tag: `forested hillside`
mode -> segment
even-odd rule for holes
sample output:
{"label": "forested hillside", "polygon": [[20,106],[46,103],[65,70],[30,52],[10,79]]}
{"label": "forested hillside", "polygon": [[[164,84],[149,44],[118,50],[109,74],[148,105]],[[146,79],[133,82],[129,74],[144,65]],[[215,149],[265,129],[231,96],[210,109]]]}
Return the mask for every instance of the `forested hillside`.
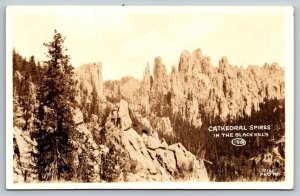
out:
{"label": "forested hillside", "polygon": [[86,64],[75,71],[70,62],[70,57],[66,54],[65,39],[61,34],[55,31],[52,41],[44,44],[48,52],[47,60],[41,63],[35,61],[33,56],[28,60],[20,55],[17,50],[13,50],[13,91],[14,103],[13,136],[14,182],[79,182],[158,181],[208,181],[207,172],[203,162],[186,149],[181,143],[167,144],[164,139],[159,137],[155,130],[144,130],[143,134],[140,130],[135,130],[130,115],[127,101],[121,99],[114,103],[107,101],[103,94],[101,64]]}

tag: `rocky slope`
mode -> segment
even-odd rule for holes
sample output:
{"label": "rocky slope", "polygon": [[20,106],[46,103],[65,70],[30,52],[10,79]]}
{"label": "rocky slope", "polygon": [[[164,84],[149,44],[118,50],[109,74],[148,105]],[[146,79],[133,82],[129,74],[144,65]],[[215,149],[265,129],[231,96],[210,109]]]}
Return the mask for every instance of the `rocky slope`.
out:
{"label": "rocky slope", "polygon": [[[155,130],[145,130],[142,135],[138,134],[132,127],[132,123],[128,108],[128,104],[125,100],[121,100],[118,104],[108,106],[110,111],[104,127],[100,129],[106,133],[101,135],[100,130],[93,133],[83,121],[83,115],[79,109],[74,111],[74,120],[77,124],[78,138],[73,144],[77,147],[78,165],[78,172],[85,172],[80,169],[83,165],[89,164],[90,169],[87,181],[104,181],[101,177],[101,168],[106,165],[109,160],[102,158],[106,156],[111,156],[118,152],[117,156],[118,160],[114,162],[114,167],[118,172],[113,181],[123,181],[130,182],[135,181],[139,182],[144,181],[178,181],[182,180],[201,181],[208,181],[207,173],[204,165],[203,160],[199,160],[183,146],[179,143],[168,145],[163,138],[159,138]],[[98,140],[97,137],[103,137]],[[118,122],[115,121],[118,117]]]}
{"label": "rocky slope", "polygon": [[[128,161],[126,161],[130,169],[126,171],[126,175],[122,179],[126,181],[135,181],[139,182],[144,181],[184,181],[188,180],[195,181],[208,181],[207,173],[204,165],[203,160],[199,160],[181,144],[179,143],[168,145],[163,138],[159,138],[157,132],[154,130],[144,130],[141,136],[132,128],[132,122],[128,110],[128,103],[122,99],[115,110],[111,112],[105,125],[108,134],[107,137],[107,145],[114,146],[114,148],[123,152],[127,155]],[[117,115],[120,119],[120,124],[114,124],[114,116],[113,112],[117,110]]]}
{"label": "rocky slope", "polygon": [[[207,171],[204,165],[203,160],[199,160],[180,143],[168,145],[163,138],[159,138],[157,133],[154,129],[150,130],[144,130],[142,135],[138,134],[132,127],[132,123],[128,108],[128,104],[125,100],[121,100],[118,104],[108,106],[110,111],[105,124],[102,128],[97,125],[95,130],[91,124],[85,124],[83,120],[83,113],[78,109],[74,110],[73,115],[73,121],[77,124],[76,133],[72,139],[71,137],[71,142],[76,149],[73,164],[75,167],[77,181],[82,182],[123,181],[128,182],[159,181],[208,181]],[[28,131],[23,131],[18,127],[21,127],[20,122],[14,129],[14,178],[15,182],[29,182],[34,180],[33,173],[32,157],[35,150],[36,142],[31,139]],[[111,175],[116,175],[108,180],[105,179]],[[105,134],[101,134],[100,130],[104,130]],[[108,170],[110,166],[114,170]],[[116,122],[116,117],[120,120]],[[23,121],[19,118],[19,122]]]}

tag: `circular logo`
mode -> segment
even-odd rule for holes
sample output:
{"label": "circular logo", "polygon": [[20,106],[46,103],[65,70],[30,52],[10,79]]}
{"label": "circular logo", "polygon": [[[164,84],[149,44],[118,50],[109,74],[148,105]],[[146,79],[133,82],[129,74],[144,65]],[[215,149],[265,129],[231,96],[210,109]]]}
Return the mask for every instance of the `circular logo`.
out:
{"label": "circular logo", "polygon": [[243,146],[247,143],[246,142],[243,138],[234,138],[233,140],[232,138],[232,142],[231,140],[232,145],[237,146]]}

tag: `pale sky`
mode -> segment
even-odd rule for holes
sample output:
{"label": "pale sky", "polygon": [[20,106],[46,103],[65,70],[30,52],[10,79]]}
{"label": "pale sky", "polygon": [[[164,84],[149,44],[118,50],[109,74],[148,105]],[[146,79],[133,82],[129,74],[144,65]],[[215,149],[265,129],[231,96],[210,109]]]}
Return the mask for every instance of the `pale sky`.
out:
{"label": "pale sky", "polygon": [[65,44],[71,57],[71,62],[74,67],[91,62],[102,62],[104,80],[121,78],[123,76],[130,75],[141,80],[148,61],[152,68],[155,56],[160,56],[170,73],[172,64],[178,66],[181,52],[186,49],[191,52],[200,47],[204,55],[210,56],[213,64],[217,67],[220,57],[227,56],[230,64],[239,66],[256,65],[262,65],[266,63],[278,62],[283,67],[285,60],[285,10],[277,8],[271,9],[247,9],[229,8],[225,9],[196,7],[168,8],[146,7],[148,8],[116,7],[31,7],[11,7],[8,13],[8,23],[12,30],[11,35],[12,45],[22,56],[27,57],[33,55],[39,60],[45,60],[44,54],[48,51],[42,43],[51,41],[55,28],[67,38]]}

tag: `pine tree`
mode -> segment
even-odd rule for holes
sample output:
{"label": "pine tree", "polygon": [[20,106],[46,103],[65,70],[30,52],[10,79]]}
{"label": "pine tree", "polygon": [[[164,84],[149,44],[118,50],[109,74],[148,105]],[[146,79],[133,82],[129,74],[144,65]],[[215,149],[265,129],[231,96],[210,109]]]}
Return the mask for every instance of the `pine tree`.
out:
{"label": "pine tree", "polygon": [[91,93],[91,102],[89,110],[89,121],[91,121],[91,118],[92,114],[96,115],[98,116],[100,112],[99,106],[98,95],[95,85],[93,85],[93,89]]}
{"label": "pine tree", "polygon": [[72,166],[74,148],[71,141],[74,136],[75,124],[72,118],[72,110],[76,105],[75,95],[76,91],[76,84],[73,78],[74,73],[72,65],[69,63],[70,59],[69,55],[64,53],[68,50],[63,46],[65,39],[60,33],[55,30],[52,42],[44,43],[48,50],[48,60],[44,62],[46,66],[42,81],[37,93],[37,99],[40,104],[37,113],[37,127],[36,138],[38,145],[38,153],[36,156],[37,168],[39,175],[39,180],[45,181],[70,180],[72,179],[75,172]]}

